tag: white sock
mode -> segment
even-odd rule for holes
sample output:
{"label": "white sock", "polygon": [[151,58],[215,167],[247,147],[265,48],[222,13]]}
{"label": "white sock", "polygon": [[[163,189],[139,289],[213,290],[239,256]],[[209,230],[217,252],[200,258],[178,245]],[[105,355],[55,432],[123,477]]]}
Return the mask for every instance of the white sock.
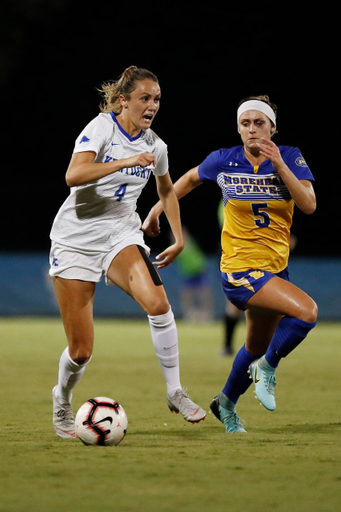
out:
{"label": "white sock", "polygon": [[157,356],[166,382],[168,395],[172,395],[176,390],[181,389],[180,379],[179,360],[178,338],[176,325],[171,308],[166,314],[155,316],[148,316],[153,344]]}
{"label": "white sock", "polygon": [[72,392],[73,388],[77,385],[81,378],[85,370],[86,363],[83,365],[79,365],[74,362],[70,357],[68,347],[67,347],[62,354],[59,362],[58,383],[56,391],[56,394],[61,403],[71,403],[72,397]]}

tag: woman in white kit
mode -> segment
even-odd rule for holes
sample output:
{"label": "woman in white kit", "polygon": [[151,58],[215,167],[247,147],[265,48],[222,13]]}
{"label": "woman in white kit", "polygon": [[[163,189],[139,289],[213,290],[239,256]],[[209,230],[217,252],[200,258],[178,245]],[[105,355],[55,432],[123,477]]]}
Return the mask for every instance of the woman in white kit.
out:
{"label": "woman in white kit", "polygon": [[155,175],[157,190],[176,242],[157,256],[157,269],[168,266],[184,248],[178,202],[168,170],[167,146],[150,128],[160,105],[161,92],[157,77],[148,70],[131,66],[124,71],[119,80],[102,86],[104,101],[99,115],[89,123],[79,136],[66,175],[67,185],[71,187],[71,193],[60,209],[54,221],[51,232],[50,274],[53,280],[68,343],[60,359],[57,385],[53,388],[53,425],[58,436],[65,438],[75,438],[75,428],[71,402],[73,389],[79,381],[92,354],[94,340],[93,317],[93,303],[96,284],[104,274],[107,283],[116,285],[133,297],[148,315],[153,343],[167,386],[167,404],[171,411],[180,412],[187,421],[194,423],[204,419],[206,412],[190,400],[180,384],[177,330],[173,314],[160,278],[148,257],[149,249],[144,242],[140,219],[136,211],[136,202],[151,174]]}

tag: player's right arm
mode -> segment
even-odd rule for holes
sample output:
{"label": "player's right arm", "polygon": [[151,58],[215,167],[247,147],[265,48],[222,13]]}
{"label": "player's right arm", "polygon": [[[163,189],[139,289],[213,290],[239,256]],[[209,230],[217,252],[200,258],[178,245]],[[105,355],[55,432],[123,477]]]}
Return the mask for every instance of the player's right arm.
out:
{"label": "player's right arm", "polygon": [[[202,183],[199,177],[199,171],[198,173],[199,165],[189,171],[180,178],[174,185],[174,189],[178,200],[186,195]],[[151,209],[143,224],[142,228],[145,233],[151,237],[159,236],[160,230],[159,217],[163,211],[163,207],[161,201],[158,201]]]}
{"label": "player's right arm", "polygon": [[92,151],[73,153],[65,178],[67,185],[71,187],[82,185],[95,181],[103,177],[118,171],[124,168],[129,168],[137,166],[144,167],[151,165],[156,166],[156,159],[154,154],[147,153],[143,153],[130,157],[116,160],[104,163],[93,163],[96,157],[96,153]]}

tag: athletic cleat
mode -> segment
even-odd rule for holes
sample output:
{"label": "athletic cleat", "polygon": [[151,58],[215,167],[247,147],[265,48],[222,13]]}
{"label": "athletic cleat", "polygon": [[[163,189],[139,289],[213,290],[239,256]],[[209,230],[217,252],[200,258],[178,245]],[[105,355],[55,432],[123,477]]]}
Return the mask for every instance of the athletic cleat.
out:
{"label": "athletic cleat", "polygon": [[271,411],[276,410],[276,405],[274,393],[274,388],[276,385],[275,368],[273,371],[267,370],[260,368],[258,364],[258,360],[255,361],[250,364],[248,371],[255,385],[255,392],[257,397],[263,406],[267,409]]}
{"label": "athletic cleat", "polygon": [[185,420],[191,423],[197,423],[202,420],[204,420],[206,416],[206,412],[200,407],[191,400],[190,400],[188,395],[183,388],[177,391],[172,395],[167,397],[167,404],[171,412],[181,413]]}
{"label": "athletic cleat", "polygon": [[53,411],[53,424],[56,434],[60,437],[67,439],[74,438],[76,437],[75,428],[75,423],[73,415],[72,408],[71,404],[60,404],[55,394],[56,390],[56,386],[52,389]]}
{"label": "athletic cleat", "polygon": [[211,401],[210,408],[213,413],[217,418],[220,421],[224,424],[227,433],[245,433],[247,432],[241,424],[240,419],[235,411],[224,409],[219,403],[219,397],[217,396]]}

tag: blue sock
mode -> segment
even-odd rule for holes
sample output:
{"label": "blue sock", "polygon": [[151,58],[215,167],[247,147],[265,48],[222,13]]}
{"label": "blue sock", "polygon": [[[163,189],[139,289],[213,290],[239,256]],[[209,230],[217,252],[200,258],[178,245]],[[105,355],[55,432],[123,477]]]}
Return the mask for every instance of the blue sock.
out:
{"label": "blue sock", "polygon": [[284,317],[279,323],[274,335],[266,352],[265,357],[266,361],[274,368],[278,366],[280,359],[287,356],[292,351],[304,340],[308,333],[316,324],[316,322],[310,323],[291,317]]}
{"label": "blue sock", "polygon": [[248,369],[250,365],[254,360],[259,358],[261,356],[256,356],[249,353],[246,349],[244,345],[238,352],[234,360],[230,374],[224,388],[223,387],[222,393],[228,397],[235,405],[240,397],[240,395],[244,394],[249,387],[253,383],[248,372]]}

